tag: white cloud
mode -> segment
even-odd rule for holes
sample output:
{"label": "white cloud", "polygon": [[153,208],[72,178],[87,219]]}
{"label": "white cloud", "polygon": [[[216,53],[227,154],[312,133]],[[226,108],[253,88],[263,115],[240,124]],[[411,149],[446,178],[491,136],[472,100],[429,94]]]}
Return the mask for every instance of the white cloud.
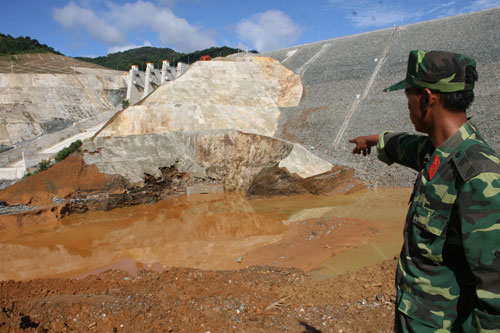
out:
{"label": "white cloud", "polygon": [[138,1],[134,3],[128,3],[121,6],[112,5],[109,18],[117,23],[118,26],[124,30],[131,31],[142,28],[149,28],[156,32],[161,43],[165,46],[169,45],[178,51],[187,52],[207,48],[218,45],[212,37],[189,24],[185,19],[177,17],[169,8],[163,7],[159,7],[149,2]]}
{"label": "white cloud", "polygon": [[438,4],[434,7],[427,10],[425,11],[429,14],[430,13],[448,12],[453,13],[455,12],[455,1],[450,1],[450,2],[439,4]]}
{"label": "white cloud", "polygon": [[119,46],[115,46],[108,48],[108,54],[112,53],[121,52],[131,49],[143,47],[148,46],[152,46],[152,45],[149,41],[145,41],[143,45],[130,44],[128,45]]}
{"label": "white cloud", "polygon": [[396,10],[390,10],[383,8],[363,8],[353,12],[348,18],[354,23],[356,27],[360,28],[377,27],[381,27],[390,25],[395,24],[399,24],[403,23],[405,19],[408,19],[408,14],[402,11]]}
{"label": "white cloud", "polygon": [[[181,2],[181,0],[153,0],[156,2],[160,4],[161,5],[166,5],[171,8],[173,8],[175,7],[177,3]],[[191,2],[195,4],[199,4],[202,0],[182,0],[183,3],[190,2]]]}
{"label": "white cloud", "polygon": [[432,11],[439,13],[438,17],[444,17],[453,16],[461,14],[479,11],[497,7],[500,7],[500,0],[475,0],[468,5],[461,3],[457,3],[453,1],[446,4],[442,6],[438,6]]}
{"label": "white cloud", "polygon": [[477,11],[492,8],[499,7],[500,5],[500,1],[498,0],[475,0],[471,5],[467,7],[468,10],[473,11]]}
{"label": "white cloud", "polygon": [[239,22],[236,28],[237,33],[239,38],[243,41],[243,45],[247,42],[253,45],[254,48],[261,52],[284,47],[292,45],[297,40],[301,33],[301,28],[288,17],[287,15],[280,11],[274,10],[270,10],[265,12],[259,13],[254,15],[248,19],[245,19]]}
{"label": "white cloud", "polygon": [[329,7],[344,12],[347,19],[353,22],[354,26],[361,28],[375,27],[376,28],[397,24],[401,24],[412,16],[421,15],[417,12],[409,13],[386,1],[385,2],[381,1],[376,2],[367,0],[328,0]]}
{"label": "white cloud", "polygon": [[109,24],[104,20],[98,17],[91,10],[82,8],[71,1],[69,4],[62,8],[57,8],[53,10],[53,17],[63,28],[72,29],[82,27],[86,30],[90,37],[95,40],[102,41],[108,44],[119,44],[124,42],[125,38],[121,32],[115,27]]}
{"label": "white cloud", "polygon": [[174,7],[175,3],[179,1],[177,0],[157,0],[158,3],[167,5],[169,7]]}
{"label": "white cloud", "polygon": [[[140,35],[145,32],[150,31],[155,33],[163,47],[169,47],[181,52],[189,52],[215,46],[216,42],[209,34],[190,24],[185,19],[177,17],[170,8],[144,1],[138,1],[134,3],[115,4],[108,2],[108,11],[100,13],[100,17],[90,9],[84,9],[72,3],[63,8],[54,10],[54,19],[65,28],[72,29],[84,26],[92,39],[106,42],[113,50],[122,47],[127,44],[126,36]],[[109,37],[103,38],[103,30]],[[119,35],[113,36],[112,31],[116,31]],[[98,27],[94,28],[97,22]]]}
{"label": "white cloud", "polygon": [[475,0],[468,6],[464,5],[463,1],[459,2],[453,0],[445,2],[441,2],[432,0],[422,0],[418,2],[407,2],[403,4],[402,2],[389,0],[382,1],[360,0],[327,0],[329,8],[342,11],[347,19],[351,21],[357,28],[365,28],[372,27],[376,28],[385,27],[396,24],[397,25],[406,24],[423,19],[437,18],[451,16],[463,13],[496,7],[500,6],[500,0]]}

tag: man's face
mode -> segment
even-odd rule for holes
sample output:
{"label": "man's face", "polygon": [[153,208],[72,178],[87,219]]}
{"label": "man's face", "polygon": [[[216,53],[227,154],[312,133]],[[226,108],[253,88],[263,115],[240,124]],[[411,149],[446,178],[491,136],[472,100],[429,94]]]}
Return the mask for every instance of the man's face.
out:
{"label": "man's face", "polygon": [[410,119],[414,126],[416,131],[424,133],[428,133],[426,124],[424,119],[426,114],[425,110],[426,106],[426,103],[424,103],[424,99],[425,95],[419,89],[413,88],[405,88],[405,94],[407,98],[408,102],[408,106]]}

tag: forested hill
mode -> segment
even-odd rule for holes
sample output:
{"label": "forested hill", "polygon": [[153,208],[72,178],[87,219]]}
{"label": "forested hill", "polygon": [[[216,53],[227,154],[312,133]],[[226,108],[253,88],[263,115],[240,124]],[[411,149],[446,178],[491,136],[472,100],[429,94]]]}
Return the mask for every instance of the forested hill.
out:
{"label": "forested hill", "polygon": [[113,53],[103,56],[94,58],[76,57],[76,59],[101,65],[110,68],[120,70],[129,70],[131,65],[135,64],[139,66],[139,69],[144,70],[147,62],[152,62],[156,68],[161,68],[162,60],[168,60],[171,65],[175,65],[179,62],[183,62],[189,64],[199,60],[202,55],[209,55],[213,58],[218,57],[223,57],[238,52],[238,49],[227,47],[213,47],[208,49],[197,51],[187,54],[177,52],[169,48],[144,47],[132,49],[126,51]]}
{"label": "forested hill", "polygon": [[[168,60],[173,67],[179,62],[190,64],[199,60],[202,55],[208,55],[213,58],[218,57],[224,57],[239,51],[238,49],[227,47],[214,47],[207,49],[197,51],[187,54],[177,52],[169,48],[144,47],[132,49],[126,51],[113,53],[103,56],[94,58],[82,57],[73,57],[76,59],[87,62],[118,70],[129,70],[131,65],[138,65],[140,70],[144,70],[147,62],[153,62],[156,68],[161,68],[162,60]],[[39,43],[37,39],[32,39],[28,36],[15,38],[9,35],[0,34],[0,56],[5,55],[11,55],[29,53],[45,53],[49,52],[61,55],[63,54],[44,44]],[[255,53],[257,51],[249,51]]]}
{"label": "forested hill", "polygon": [[29,37],[19,37],[15,38],[9,35],[5,35],[0,33],[0,55],[10,55],[28,53],[45,53],[49,52],[61,55],[63,54],[57,51],[50,47],[45,44],[39,43],[37,39],[32,39]]}

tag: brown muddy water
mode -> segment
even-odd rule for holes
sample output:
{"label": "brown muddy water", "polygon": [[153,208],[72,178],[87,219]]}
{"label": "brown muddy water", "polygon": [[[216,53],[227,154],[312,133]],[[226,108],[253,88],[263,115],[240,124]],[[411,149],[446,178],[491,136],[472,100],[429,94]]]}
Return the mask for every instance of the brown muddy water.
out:
{"label": "brown muddy water", "polygon": [[[310,270],[315,278],[321,279],[375,263],[398,254],[402,243],[402,230],[410,192],[410,188],[391,188],[389,189],[365,190],[346,195],[329,197],[309,195],[248,200],[244,195],[231,194],[183,196],[162,201],[154,205],[141,205],[117,209],[106,212],[92,212],[64,217],[58,226],[22,234],[0,242],[0,280],[24,280],[47,277],[79,277],[113,268],[123,269],[132,273],[141,268],[159,270],[168,267],[190,267],[204,269],[236,269],[255,264],[288,265]],[[317,255],[317,261],[309,260]],[[326,232],[318,231],[321,226]]]}

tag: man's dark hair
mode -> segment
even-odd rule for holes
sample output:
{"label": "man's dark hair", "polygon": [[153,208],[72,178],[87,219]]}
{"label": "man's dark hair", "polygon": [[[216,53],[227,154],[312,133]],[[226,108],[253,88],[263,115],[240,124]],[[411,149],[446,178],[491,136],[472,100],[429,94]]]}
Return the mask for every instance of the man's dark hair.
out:
{"label": "man's dark hair", "polygon": [[[464,91],[447,93],[438,92],[442,103],[445,108],[453,112],[464,112],[472,103],[474,99],[474,94],[473,90]],[[467,83],[473,83],[478,80],[478,74],[476,70],[471,66],[466,66],[465,81]]]}

